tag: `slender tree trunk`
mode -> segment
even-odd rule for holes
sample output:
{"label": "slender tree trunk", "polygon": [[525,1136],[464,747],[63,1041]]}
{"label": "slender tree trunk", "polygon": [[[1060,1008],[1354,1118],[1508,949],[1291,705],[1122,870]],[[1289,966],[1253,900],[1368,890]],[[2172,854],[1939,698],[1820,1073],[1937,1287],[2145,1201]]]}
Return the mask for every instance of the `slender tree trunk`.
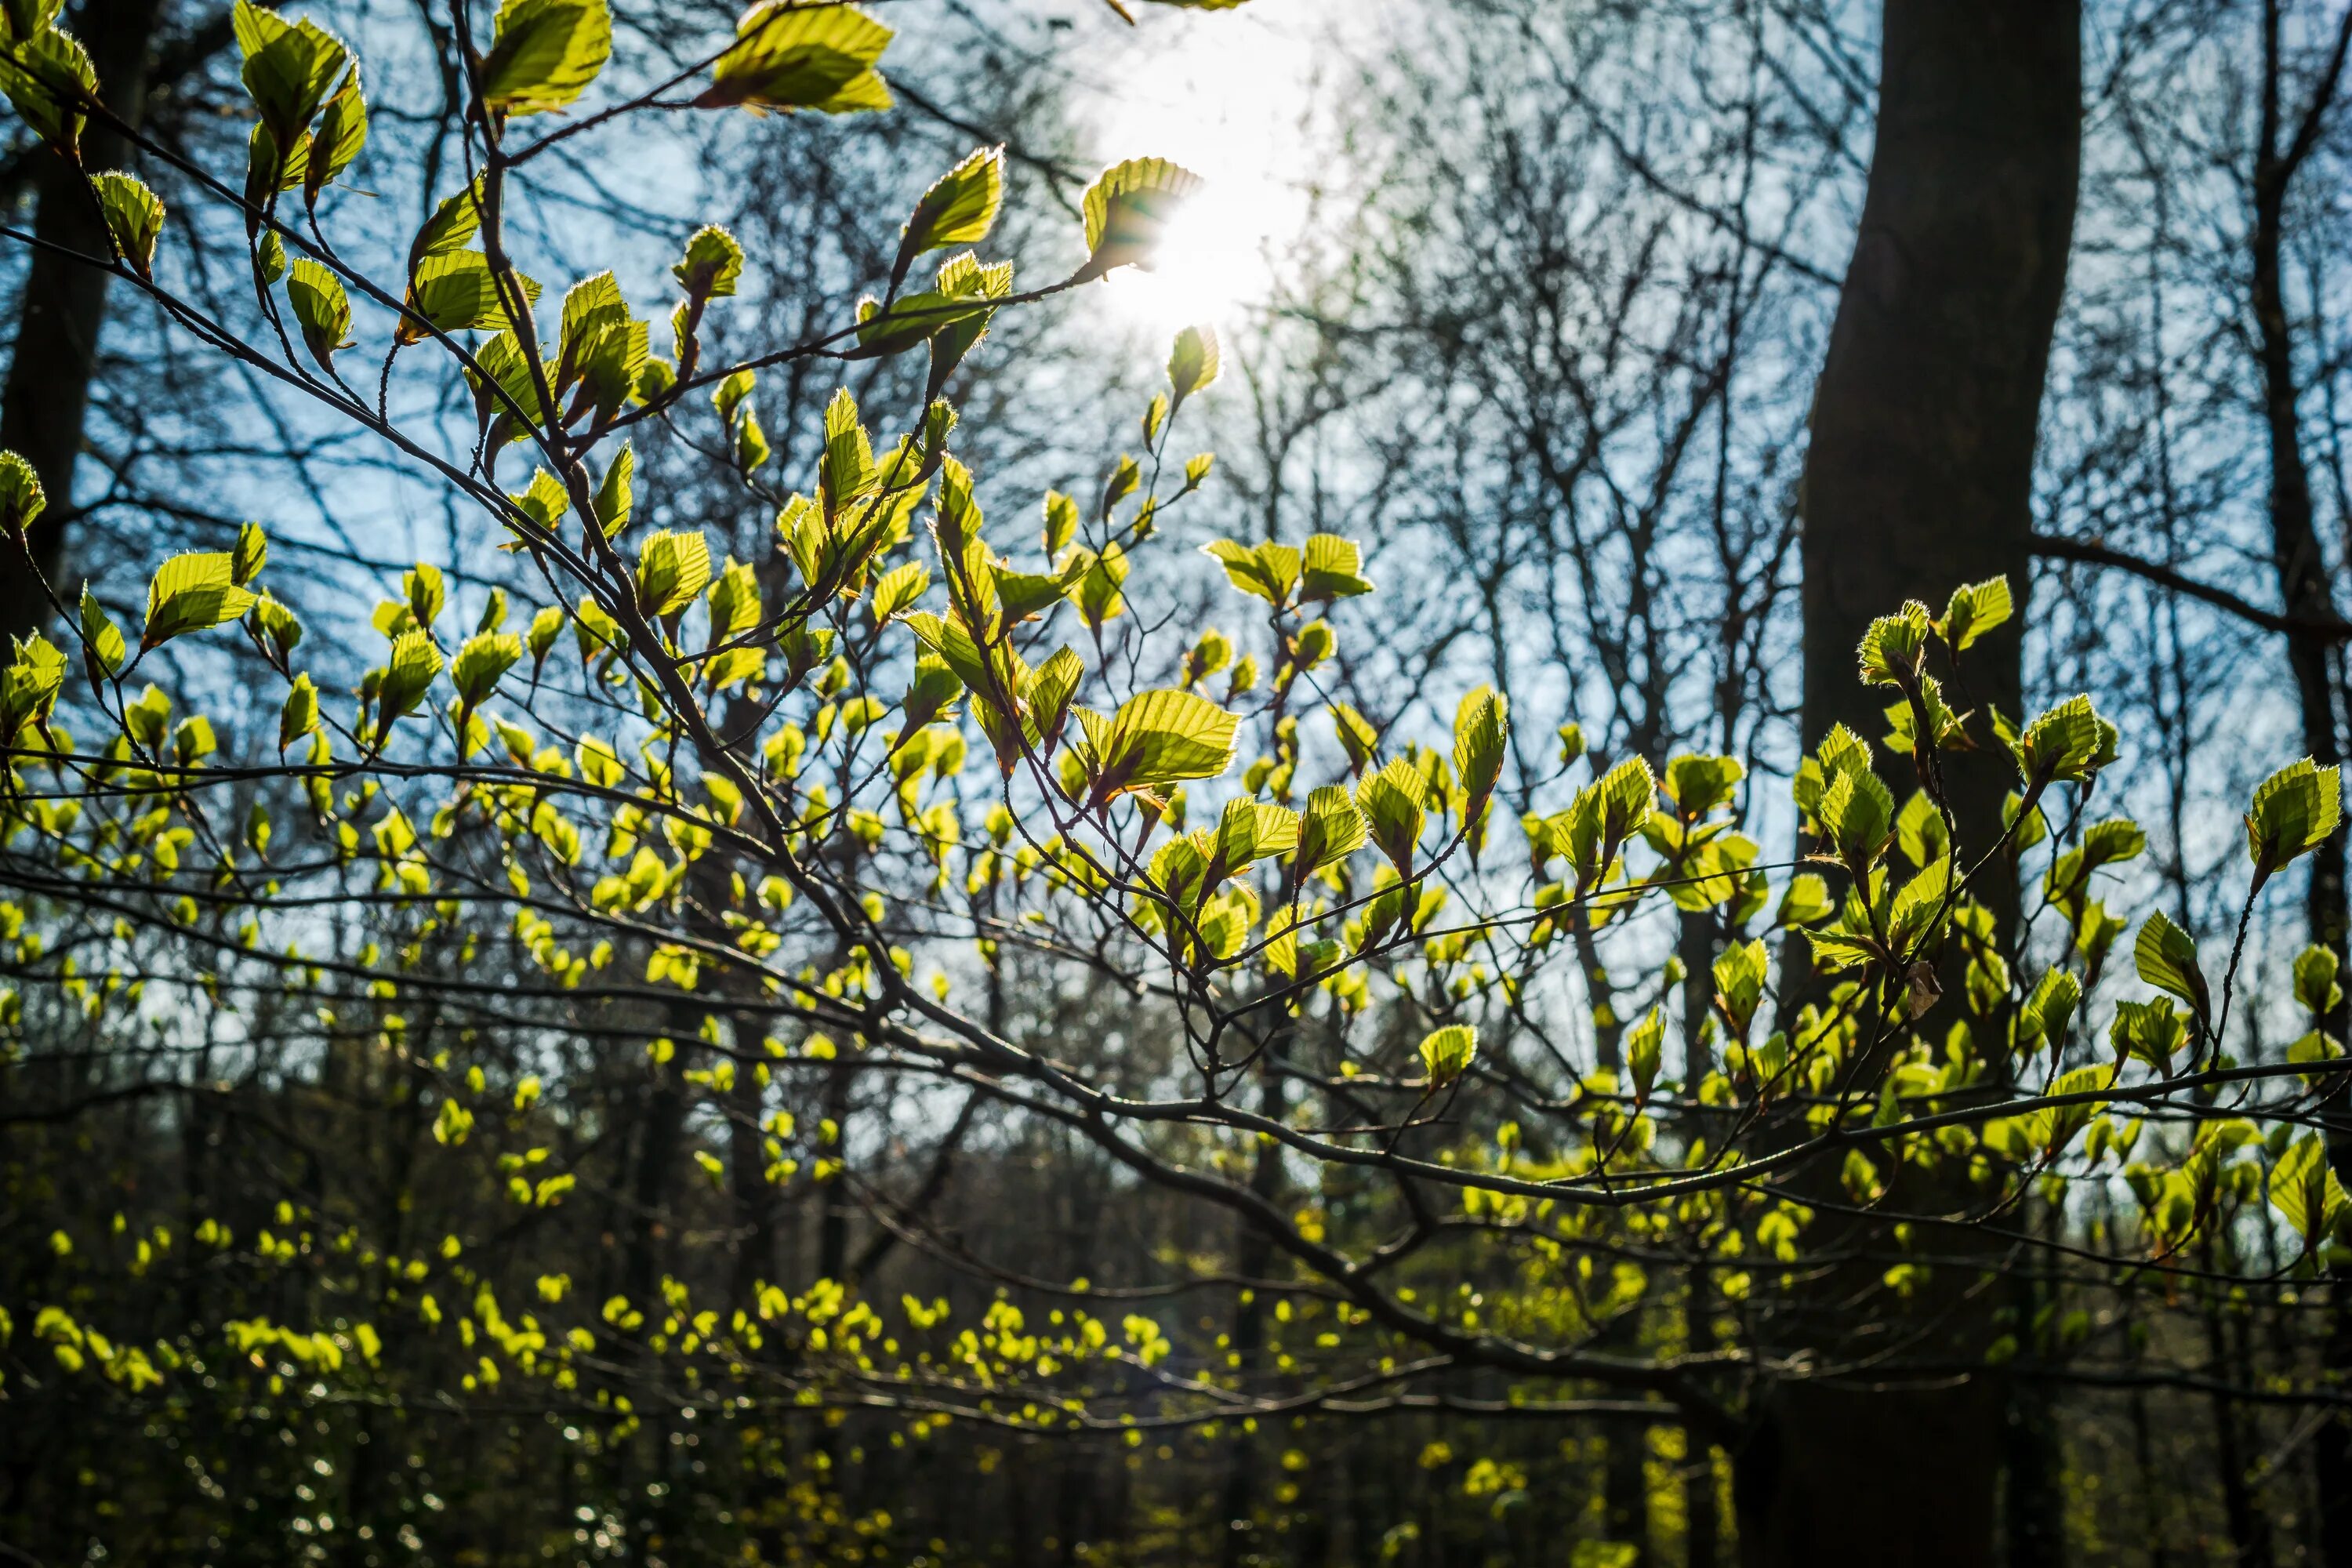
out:
{"label": "slender tree trunk", "polygon": [[[2081,16],[2077,0],[1885,0],[1877,134],[1860,226],[1815,400],[1803,485],[1804,735],[1810,744],[1841,721],[1872,741],[1885,732],[1884,697],[1857,681],[1854,650],[1870,620],[1916,596],[1938,610],[1952,586],[2002,574],[2021,603],[2028,584],[2031,484],[2041,397],[2071,240],[2081,142]],[[1997,1390],[1981,1381],[1929,1389],[1892,1383],[1864,1390],[1786,1384],[1766,1395],[1756,1436],[1738,1457],[1741,1557],[1751,1568],[1852,1562],[1962,1567],[1991,1562],[2002,1402]],[[1955,707],[2019,713],[2022,692],[2020,617],[1972,649]],[[1955,760],[1948,778],[1963,844],[1990,845],[2012,777],[1994,749]],[[1990,1330],[1985,1308],[1947,1298],[1925,1353],[1971,1359]],[[2014,918],[2014,888],[1979,887],[2005,931]]]}
{"label": "slender tree trunk", "polygon": [[[46,625],[52,614],[40,584],[44,577],[63,599],[74,596],[61,581],[74,479],[107,305],[109,273],[79,257],[106,258],[110,245],[82,171],[51,150],[37,152],[36,238],[18,307],[13,355],[5,389],[0,389],[0,447],[16,452],[35,468],[47,498],[47,510],[27,532],[24,548],[0,544],[0,637],[23,636]],[[76,33],[89,53],[102,100],[113,114],[134,127],[142,117],[150,61],[163,0],[85,0],[74,16]],[[128,148],[121,133],[93,118],[79,139],[83,167],[93,173],[119,167]]]}

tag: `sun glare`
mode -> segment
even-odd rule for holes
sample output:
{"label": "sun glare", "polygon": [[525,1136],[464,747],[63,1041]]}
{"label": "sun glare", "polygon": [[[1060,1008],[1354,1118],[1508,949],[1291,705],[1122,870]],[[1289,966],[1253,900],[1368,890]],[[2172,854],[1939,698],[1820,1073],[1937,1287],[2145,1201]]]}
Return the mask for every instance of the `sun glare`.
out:
{"label": "sun glare", "polygon": [[1279,257],[1303,232],[1309,207],[1299,122],[1310,62],[1305,41],[1273,20],[1244,13],[1150,17],[1107,100],[1100,141],[1108,157],[1165,155],[1200,174],[1205,183],[1171,220],[1155,269],[1122,268],[1103,284],[1105,301],[1118,318],[1149,331],[1168,334],[1189,323],[1231,328],[1239,315],[1267,299]]}

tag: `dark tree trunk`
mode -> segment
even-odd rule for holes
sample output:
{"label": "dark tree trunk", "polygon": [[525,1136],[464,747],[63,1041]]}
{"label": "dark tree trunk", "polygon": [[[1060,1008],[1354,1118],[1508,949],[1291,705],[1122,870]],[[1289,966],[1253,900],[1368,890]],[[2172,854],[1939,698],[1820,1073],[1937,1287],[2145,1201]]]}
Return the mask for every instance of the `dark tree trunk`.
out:
{"label": "dark tree trunk", "polygon": [[[22,636],[45,626],[53,613],[40,585],[44,577],[62,599],[75,596],[61,580],[74,479],[107,304],[109,273],[75,257],[106,258],[110,245],[81,170],[45,148],[37,153],[36,247],[27,265],[7,381],[0,395],[0,447],[16,452],[34,467],[47,498],[47,510],[27,533],[25,554],[10,544],[0,577],[0,637]],[[142,118],[150,58],[163,0],[86,0],[75,15],[75,32],[90,54],[102,100],[113,114],[135,127]],[[79,139],[83,165],[93,174],[122,165],[128,144],[113,128],[92,119]]]}
{"label": "dark tree trunk", "polygon": [[[1804,736],[1810,744],[1840,721],[1874,742],[1885,732],[1885,697],[1858,682],[1854,650],[1869,621],[1916,596],[1937,610],[1958,584],[2005,574],[2021,606],[2028,583],[2032,469],[2048,353],[2063,290],[2075,203],[2081,133],[2081,11],[2074,0],[1885,0],[1876,141],[1858,234],[1815,401],[1803,485]],[[1765,1398],[1758,1436],[1738,1458],[1741,1551],[1751,1568],[1836,1562],[1973,1565],[1992,1560],[2003,1400],[1981,1380],[1940,1389],[1782,1387]],[[1990,846],[2013,775],[1997,748],[1955,760],[1947,775],[1963,845]],[[2022,700],[2020,617],[1972,649],[1954,706],[2018,714]],[[1947,1300],[1925,1352],[1970,1359],[1989,1329],[1982,1309]],[[1978,887],[2006,931],[2014,915],[2014,888]]]}
{"label": "dark tree trunk", "polygon": [[[2284,239],[2288,193],[2333,104],[2352,38],[2352,13],[2340,21],[2334,47],[2306,104],[2290,127],[2284,109],[2280,0],[2265,0],[2262,14],[2263,76],[2255,167],[2252,184],[2251,287],[2271,477],[2269,504],[2273,558],[2283,609],[2294,623],[2331,621],[2336,613],[2315,519],[2309,468],[2303,444],[2294,340],[2284,281]],[[2306,751],[2323,767],[2344,760],[2335,701],[2334,647],[2324,634],[2290,630],[2286,648]],[[2313,1447],[2320,1502],[2321,1561],[2329,1568],[2352,1568],[2352,1426],[2339,1416],[2319,1429]],[[2352,912],[2347,910],[2346,835],[2341,826],[2310,858],[2305,909],[2309,940],[2345,958]],[[2330,1364],[2352,1364],[2352,1271],[2337,1269],[2335,1278],[2328,1333]],[[2352,1121],[2340,1089],[2328,1110],[2328,1156],[2343,1180],[2352,1184]],[[2346,1009],[2339,1005],[2324,1023],[2340,1040],[2347,1034]]]}

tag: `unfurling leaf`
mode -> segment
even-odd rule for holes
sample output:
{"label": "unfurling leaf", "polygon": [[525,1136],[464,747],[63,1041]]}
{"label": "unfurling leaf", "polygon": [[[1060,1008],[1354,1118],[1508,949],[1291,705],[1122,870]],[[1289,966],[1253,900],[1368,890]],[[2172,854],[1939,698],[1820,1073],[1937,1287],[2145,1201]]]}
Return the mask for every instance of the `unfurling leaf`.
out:
{"label": "unfurling leaf", "polygon": [[113,243],[125,260],[143,278],[152,277],[153,257],[164,216],[164,205],[143,183],[129,174],[114,171],[97,175],[92,182]]}
{"label": "unfurling leaf", "polygon": [[1955,655],[1969,648],[1978,637],[2007,622],[2012,615],[2011,593],[2006,578],[1998,576],[1954,589],[1945,615],[1934,626],[1937,634]]}
{"label": "unfurling leaf", "polygon": [[352,321],[350,305],[341,281],[327,266],[312,258],[304,258],[292,262],[286,283],[287,295],[306,345],[320,366],[331,372],[331,355],[352,345],[348,337]]}
{"label": "unfurling leaf", "polygon": [[2336,831],[2340,818],[2340,772],[2334,764],[2321,769],[2307,757],[2273,774],[2256,789],[2244,820],[2255,888],[2260,888],[2272,875],[2300,856],[2320,847]]}
{"label": "unfurling leaf", "polygon": [[734,295],[740,278],[744,258],[741,247],[726,229],[712,226],[698,230],[688,240],[682,260],[672,268],[672,274],[690,298],[704,300]]}
{"label": "unfurling leaf", "polygon": [[1477,1034],[1474,1026],[1454,1024],[1430,1033],[1420,1044],[1419,1052],[1431,1089],[1443,1088],[1463,1076],[1475,1057]]}

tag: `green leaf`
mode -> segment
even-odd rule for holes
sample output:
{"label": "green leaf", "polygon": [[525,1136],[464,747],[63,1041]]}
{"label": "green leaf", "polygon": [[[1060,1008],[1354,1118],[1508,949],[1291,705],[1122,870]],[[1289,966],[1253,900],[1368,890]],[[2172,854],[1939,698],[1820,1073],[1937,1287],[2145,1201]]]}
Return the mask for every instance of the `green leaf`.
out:
{"label": "green leaf", "polygon": [[1826,880],[1819,873],[1801,873],[1790,879],[1776,912],[1775,923],[1783,926],[1805,926],[1826,918],[1834,911],[1835,906],[1829,895]]}
{"label": "green leaf", "polygon": [[353,345],[348,338],[352,319],[348,299],[340,279],[324,264],[306,257],[292,262],[286,283],[287,296],[307,347],[321,367],[331,371],[331,355]]}
{"label": "green leaf", "polygon": [[639,609],[650,617],[662,618],[679,613],[701,595],[712,577],[708,539],[699,530],[689,531],[659,531],[647,538],[641,548],[635,577]]}
{"label": "green leaf", "polygon": [[1998,576],[1954,589],[1945,615],[1934,627],[1954,654],[1967,649],[1982,635],[2007,622],[2012,615],[2011,593],[2005,577]]}
{"label": "green leaf", "polygon": [[143,183],[125,173],[114,171],[99,174],[92,180],[111,240],[119,252],[142,278],[152,278],[152,260],[164,216],[164,205]]}
{"label": "green leaf", "polygon": [[1817,814],[1835,852],[1847,868],[1858,876],[1882,854],[1888,843],[1895,809],[1891,793],[1874,773],[1857,770],[1840,772],[1822,793]]}
{"label": "green leaf", "polygon": [[1086,563],[1084,572],[1078,576],[1076,600],[1083,620],[1089,629],[1097,630],[1126,611],[1121,587],[1130,571],[1125,551],[1114,542],[1098,556],[1081,551],[1079,556]]}
{"label": "green leaf", "polygon": [[261,121],[279,148],[292,148],[308,131],[332,85],[352,58],[344,44],[306,19],[294,23],[244,0],[237,0],[232,13],[232,29],[244,56],[241,77],[258,110]]}
{"label": "green leaf", "polygon": [[1712,975],[1715,984],[1715,1005],[1724,1016],[1736,1040],[1745,1040],[1760,1001],[1769,970],[1769,958],[1765,943],[1759,939],[1742,943],[1733,942],[1713,962]]}
{"label": "green leaf", "polygon": [[1041,534],[1042,546],[1048,557],[1058,556],[1076,535],[1080,521],[1080,512],[1075,499],[1059,491],[1048,490],[1044,500],[1044,521]]}
{"label": "green leaf", "polygon": [[281,753],[297,740],[319,729],[319,699],[316,688],[310,676],[304,672],[294,679],[281,710],[278,746]]}
{"label": "green leaf", "polygon": [[604,0],[504,0],[497,16],[494,42],[479,70],[483,102],[495,112],[517,116],[561,110],[574,101],[600,71],[612,52],[611,16]]}
{"label": "green leaf", "polygon": [[1374,584],[1360,574],[1360,550],[1357,542],[1333,534],[1320,533],[1309,537],[1304,548],[1300,598],[1303,604],[1372,593]]}
{"label": "green leaf", "polygon": [[1003,147],[977,149],[929,187],[919,200],[902,233],[902,240],[892,275],[893,288],[904,277],[914,258],[929,250],[979,243],[986,237],[1000,213],[1003,192]]}
{"label": "green leaf", "polygon": [[[432,328],[445,332],[470,330],[509,331],[515,323],[499,279],[486,255],[470,249],[442,250],[424,258],[412,277],[406,302],[407,310]],[[539,283],[516,271],[507,274],[507,287],[520,295],[527,310],[541,292]],[[396,329],[395,340],[404,344],[421,341],[430,333],[415,321],[404,319]]]}
{"label": "green leaf", "polygon": [[1409,876],[1413,854],[1425,822],[1426,779],[1421,770],[1401,756],[1379,771],[1366,774],[1359,783],[1355,802],[1367,824],[1370,841],[1395,865],[1400,874]]}
{"label": "green leaf", "polygon": [[1221,370],[1221,349],[1214,329],[1207,326],[1187,326],[1177,334],[1168,363],[1168,374],[1173,393],[1171,413],[1192,394],[1214,383]]}
{"label": "green leaf", "polygon": [[2268,1183],[2270,1199],[2307,1248],[2315,1247],[2336,1226],[2349,1200],[2340,1179],[2332,1169],[2322,1140],[2315,1133],[2306,1133],[2293,1142],[2273,1163]]}
{"label": "green leaf", "polygon": [[302,640],[305,631],[299,619],[289,607],[265,594],[249,613],[254,616],[263,635],[281,663]]}
{"label": "green leaf", "polygon": [[53,710],[63,685],[66,665],[65,655],[37,631],[28,637],[14,639],[12,659],[0,681],[0,746],[12,743],[26,723],[45,723]]}
{"label": "green leaf", "polygon": [[2120,1058],[2145,1060],[2165,1077],[2172,1075],[2172,1060],[2186,1038],[2186,1021],[2176,1013],[2169,999],[2159,997],[2142,1002],[2120,1002],[2110,1032],[2111,1040]]}
{"label": "green leaf", "polygon": [[361,90],[359,69],[355,64],[333,97],[327,101],[303,162],[302,179],[306,205],[314,207],[324,187],[353,162],[364,144],[369,124],[366,105]]}
{"label": "green leaf", "polygon": [[1659,785],[1685,819],[1695,820],[1731,802],[1738,785],[1745,776],[1745,766],[1738,758],[1729,756],[1682,754],[1670,760]]}
{"label": "green leaf", "polygon": [[2152,913],[2141,929],[2134,948],[2136,969],[2141,980],[2187,1002],[2201,1026],[2210,1023],[2210,1000],[2207,984],[2200,969],[2194,940],[2159,910]]}
{"label": "green leaf", "polygon": [[806,109],[833,113],[887,109],[892,101],[879,73],[873,68],[895,35],[893,30],[851,5],[801,5],[793,0],[761,0],[738,20],[738,41],[715,63],[712,84],[693,100],[698,108],[742,106],[757,110]]}
{"label": "green leaf", "polygon": [[1459,1079],[1470,1067],[1476,1052],[1476,1031],[1474,1026],[1454,1025],[1440,1028],[1424,1037],[1418,1048],[1431,1089],[1443,1088]]}
{"label": "green leaf", "polygon": [[2344,994],[2336,977],[2340,962],[2336,952],[2326,946],[2307,945],[2294,960],[2293,969],[2294,989],[2297,1002],[2310,1013],[2324,1016],[2333,1014],[2340,1005]]}
{"label": "green leaf", "polygon": [[1324,785],[1312,790],[1299,825],[1297,850],[1290,879],[1294,887],[1323,868],[1342,861],[1367,843],[1367,825],[1344,786]]}
{"label": "green leaf", "polygon": [[2011,747],[2021,774],[2031,787],[2054,782],[2086,782],[2117,757],[2116,727],[2096,714],[2087,695],[2077,695],[2037,717]]}
{"label": "green leaf", "polygon": [[1644,1017],[1627,1031],[1623,1044],[1625,1058],[1637,1099],[1645,1100],[1655,1083],[1662,1061],[1664,1021],[1662,1010],[1654,1005]]}
{"label": "green leaf", "polygon": [[1024,736],[1033,746],[1050,747],[1059,735],[1084,673],[1084,665],[1076,650],[1066,647],[1059,649],[1027,676],[1018,694],[1026,710],[1024,716]]}
{"label": "green leaf", "polygon": [[30,527],[46,509],[46,494],[36,471],[28,461],[14,451],[0,451],[0,531],[13,536],[21,534]]}
{"label": "green leaf", "polygon": [[1202,546],[1202,551],[1222,563],[1232,584],[1240,591],[1262,598],[1277,608],[1284,607],[1298,580],[1301,564],[1301,552],[1291,547],[1267,542],[1252,547],[1223,538]]}
{"label": "green leaf", "polygon": [[90,660],[103,675],[110,677],[121,672],[127,656],[127,644],[123,634],[97,600],[89,584],[85,581],[79,605],[80,629],[84,647]]}
{"label": "green leaf", "polygon": [[2017,1045],[2021,1050],[2032,1048],[2037,1043],[2047,1042],[2055,1049],[2063,1046],[2067,1030],[2082,998],[2081,983],[2070,973],[2060,968],[2045,973],[2020,1012]]}
{"label": "green leaf", "polygon": [[420,628],[404,633],[394,642],[377,693],[378,717],[375,733],[379,744],[395,721],[415,710],[444,667],[444,658],[427,632]]}
{"label": "green leaf", "polygon": [[232,557],[227,552],[188,552],[168,559],[152,578],[142,652],[181,635],[205,630],[242,616],[255,603],[256,595],[236,584]]}
{"label": "green leaf", "polygon": [[268,557],[268,540],[266,532],[258,522],[247,521],[240,526],[237,539],[232,553],[232,580],[236,585],[242,587],[251,583],[265,566]]}
{"label": "green leaf", "polygon": [[634,510],[633,489],[634,459],[633,447],[625,443],[607,468],[593,500],[598,525],[606,538],[615,537],[626,525]]}
{"label": "green leaf", "polygon": [[408,268],[413,277],[426,257],[460,248],[478,232],[483,188],[483,178],[478,175],[466,189],[443,200],[412,241]]}
{"label": "green leaf", "polygon": [[1237,725],[1236,717],[1197,694],[1172,688],[1142,692],[1120,706],[1098,751],[1089,804],[1099,805],[1120,793],[1220,775],[1232,764]]}
{"label": "green leaf", "polygon": [[1916,683],[1929,630],[1929,616],[1925,605],[1912,600],[1897,615],[1878,617],[1868,626],[1859,646],[1858,659],[1861,678],[1866,685],[1896,687],[1908,689]]}
{"label": "green leaf", "polygon": [[2256,789],[2245,818],[2249,858],[2254,867],[2254,887],[2260,888],[2271,876],[2300,856],[2318,847],[2336,833],[2340,820],[2340,773],[2334,764],[2322,769],[2307,757],[2273,774]]}
{"label": "green leaf", "polygon": [[688,242],[682,260],[671,268],[673,276],[689,296],[698,300],[734,295],[742,272],[745,253],[728,230],[713,226],[698,230]]}
{"label": "green leaf", "polygon": [[1454,723],[1454,767],[1469,798],[1462,815],[1465,821],[1475,817],[1496,788],[1506,754],[1508,731],[1507,700],[1484,685],[1469,693],[1459,705]]}
{"label": "green leaf", "polygon": [[1150,266],[1170,218],[1181,203],[1203,184],[1198,175],[1163,158],[1129,159],[1105,171],[1085,193],[1082,206],[1088,258],[1075,276],[1077,281],[1092,280],[1122,265]]}
{"label": "green leaf", "polygon": [[460,648],[452,668],[453,682],[465,707],[469,710],[479,708],[507,671],[520,661],[524,648],[519,634],[491,632],[478,635],[468,639]]}
{"label": "green leaf", "polygon": [[38,31],[12,47],[0,48],[0,89],[26,125],[50,147],[79,162],[79,137],[87,114],[84,105],[99,98],[95,69],[82,46],[64,29],[50,27]]}

